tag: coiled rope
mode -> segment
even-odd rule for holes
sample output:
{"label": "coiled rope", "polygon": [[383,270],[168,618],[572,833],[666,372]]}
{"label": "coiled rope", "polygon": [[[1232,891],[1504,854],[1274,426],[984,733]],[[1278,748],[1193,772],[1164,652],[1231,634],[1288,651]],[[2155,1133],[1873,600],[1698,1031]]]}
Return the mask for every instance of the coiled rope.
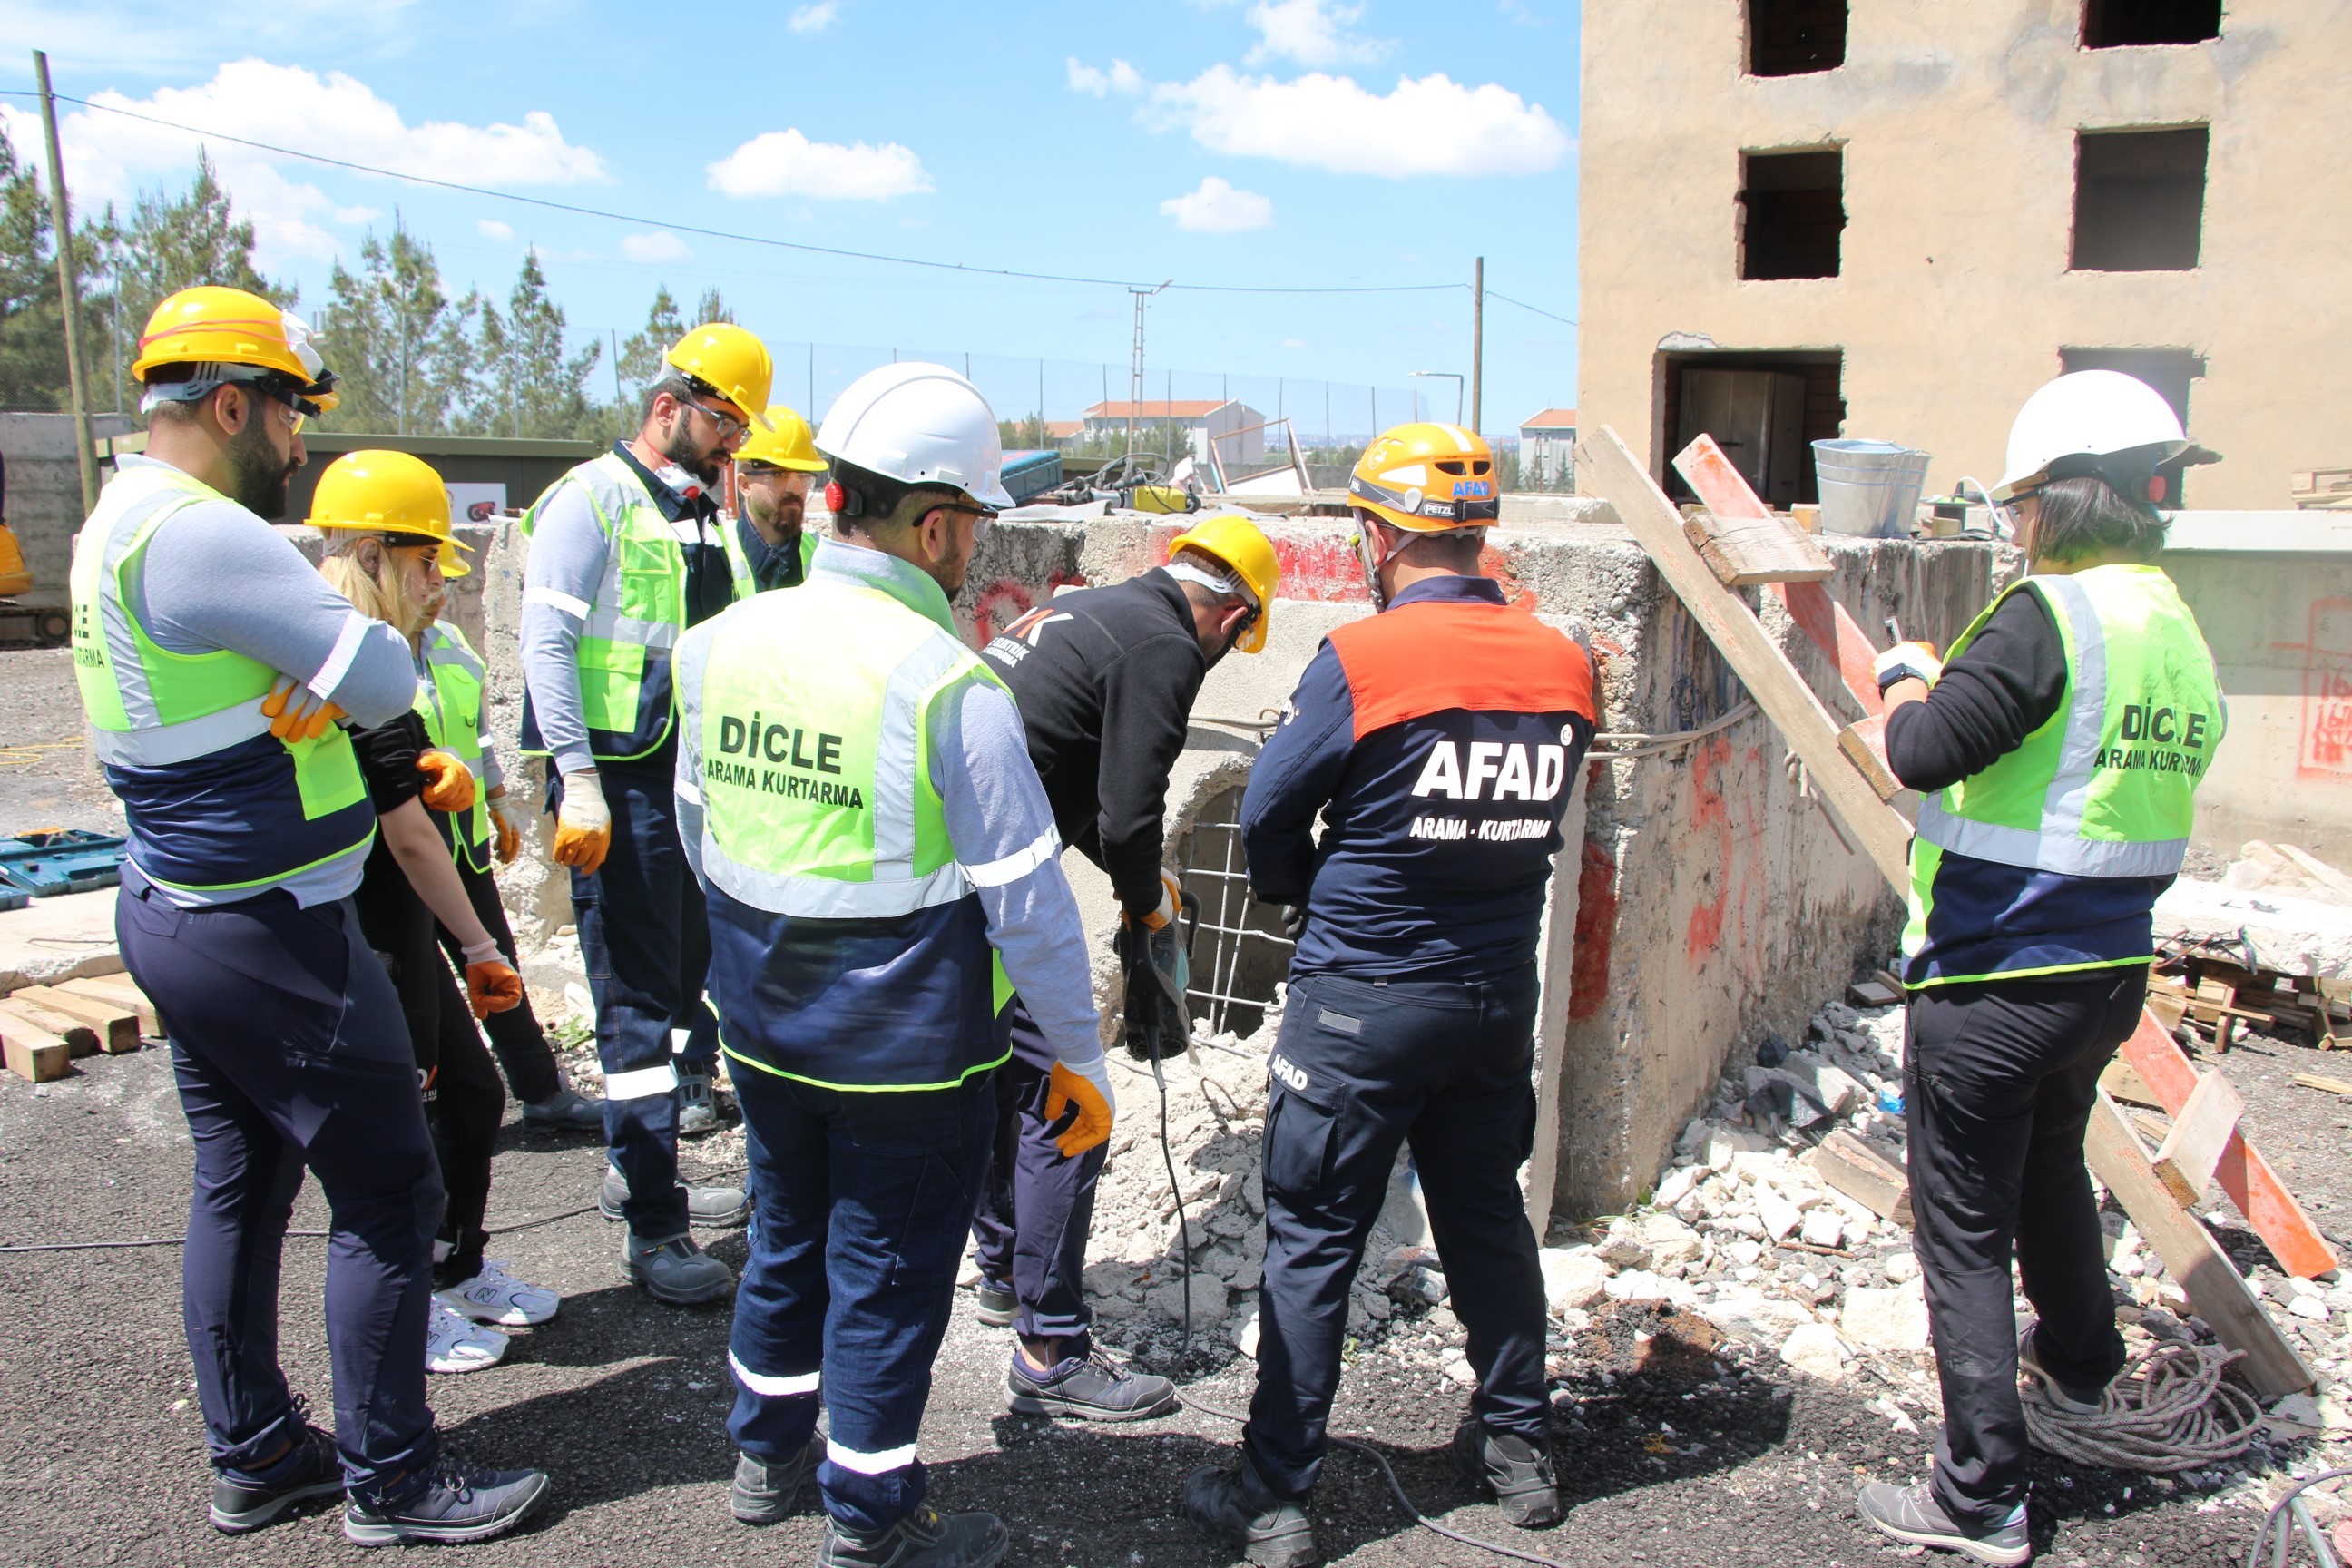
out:
{"label": "coiled rope", "polygon": [[2021,1394],[2026,1425],[2033,1445],[2076,1463],[2160,1474],[2200,1468],[2236,1458],[2251,1446],[2263,1411],[2252,1394],[2222,1375],[2244,1352],[2173,1342],[2134,1354],[2105,1392],[2098,1414],[2076,1414],[2053,1405],[2037,1380],[2029,1380]]}

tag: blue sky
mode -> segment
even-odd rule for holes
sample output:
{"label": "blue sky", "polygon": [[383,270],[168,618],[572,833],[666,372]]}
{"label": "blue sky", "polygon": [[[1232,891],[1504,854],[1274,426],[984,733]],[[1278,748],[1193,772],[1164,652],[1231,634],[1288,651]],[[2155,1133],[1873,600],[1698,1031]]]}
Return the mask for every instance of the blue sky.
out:
{"label": "blue sky", "polygon": [[[1112,279],[1287,287],[1465,282],[1483,252],[1491,289],[1567,318],[1575,315],[1577,0],[1165,0],[1158,6],[792,0],[772,6],[223,0],[203,7],[0,0],[1,88],[30,86],[29,47],[47,47],[60,94],[359,163],[632,216],[630,223],[560,213],[209,143],[234,196],[261,225],[264,269],[320,299],[331,263],[399,216],[436,250],[448,281],[504,294],[525,246],[535,246],[579,335],[637,327],[657,282],[688,299],[714,284],[772,342],[896,347],[908,353],[978,355],[1002,413],[1026,413],[1036,378],[1012,362],[1052,360],[1047,414],[1063,418],[1099,395],[1100,363],[1124,396],[1132,310],[1122,288],[982,279],[786,251],[683,231],[688,226],[929,259]],[[1232,376],[1231,392],[1320,423],[1297,383],[1318,378],[1382,387],[1381,423],[1406,413],[1393,389],[1422,387],[1433,413],[1451,416],[1454,384],[1406,373],[1469,369],[1469,294],[1457,289],[1421,293],[1279,295],[1169,291],[1151,302],[1147,357],[1155,397],[1168,368]],[[185,181],[195,145],[185,134],[65,105],[68,180],[82,205]],[[1574,328],[1490,300],[1485,425],[1501,432],[1540,407],[1574,402]],[[39,147],[31,103],[12,96],[0,110],[22,154]],[[793,352],[780,350],[779,398],[794,396]],[[1178,397],[1218,392],[1199,376],[1175,384]]]}

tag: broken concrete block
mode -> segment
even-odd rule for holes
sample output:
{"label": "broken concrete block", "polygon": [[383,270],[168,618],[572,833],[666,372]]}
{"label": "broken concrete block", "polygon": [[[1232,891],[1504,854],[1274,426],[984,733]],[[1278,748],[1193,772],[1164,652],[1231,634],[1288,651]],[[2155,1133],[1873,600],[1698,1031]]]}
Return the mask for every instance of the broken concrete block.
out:
{"label": "broken concrete block", "polygon": [[1858,1288],[1847,1290],[1839,1321],[1845,1337],[1859,1345],[1889,1352],[1908,1353],[1926,1350],[1929,1340],[1929,1321],[1921,1289],[1916,1282],[1886,1289]]}
{"label": "broken concrete block", "polygon": [[1667,1299],[1671,1295],[1668,1281],[1645,1268],[1619,1273],[1612,1278],[1604,1285],[1604,1292],[1611,1300],[1653,1300]]}
{"label": "broken concrete block", "polygon": [[1843,1215],[1829,1205],[1820,1205],[1807,1212],[1800,1228],[1800,1238],[1809,1245],[1826,1247],[1840,1247],[1843,1230]]}
{"label": "broken concrete block", "polygon": [[1757,1264],[1764,1250],[1760,1243],[1753,1239],[1743,1237],[1730,1243],[1726,1249],[1727,1254],[1736,1267],[1748,1267]]}
{"label": "broken concrete block", "polygon": [[[1191,1277],[1191,1316],[1196,1327],[1225,1317],[1227,1304],[1225,1282],[1212,1273],[1195,1272]],[[1147,1291],[1146,1303],[1155,1313],[1171,1321],[1180,1320],[1184,1311],[1183,1279],[1172,1278]]]}
{"label": "broken concrete block", "polygon": [[1845,1355],[1836,1331],[1826,1323],[1808,1322],[1792,1331],[1781,1344],[1780,1358],[1785,1364],[1828,1383],[1843,1381]]}
{"label": "broken concrete block", "polygon": [[1723,1122],[1711,1122],[1703,1148],[1703,1162],[1710,1171],[1720,1172],[1731,1168],[1735,1155],[1741,1153],[1763,1153],[1771,1148],[1769,1140],[1748,1129],[1734,1127]]}
{"label": "broken concrete block", "polygon": [[1779,1070],[1802,1092],[1834,1116],[1845,1116],[1863,1103],[1861,1086],[1853,1077],[1813,1053],[1800,1051],[1792,1054]]}
{"label": "broken concrete block", "polygon": [[1256,1359],[1260,1335],[1260,1320],[1258,1311],[1254,1306],[1234,1327],[1232,1338],[1241,1354],[1253,1360]]}
{"label": "broken concrete block", "polygon": [[1557,1248],[1544,1247],[1538,1254],[1544,1279],[1548,1305],[1554,1310],[1586,1308],[1603,1298],[1612,1269],[1590,1247]]}
{"label": "broken concrete block", "polygon": [[1653,1198],[1654,1206],[1663,1209],[1672,1209],[1683,1200],[1708,1173],[1705,1167],[1696,1164],[1675,1168],[1669,1172],[1659,1183]]}
{"label": "broken concrete block", "polygon": [[1763,1349],[1776,1346],[1799,1326],[1814,1321],[1813,1314],[1800,1304],[1744,1287],[1699,1305],[1697,1311],[1720,1331]]}
{"label": "broken concrete block", "polygon": [[1906,1250],[1888,1255],[1883,1261],[1882,1268],[1887,1278],[1898,1285],[1919,1278],[1919,1267],[1914,1254]]}
{"label": "broken concrete block", "polygon": [[1665,1266],[1696,1258],[1702,1253],[1703,1246],[1699,1234],[1690,1226],[1671,1215],[1651,1214],[1637,1222],[1634,1233],[1647,1250],[1652,1266]]}
{"label": "broken concrete block", "polygon": [[1614,1229],[1597,1249],[1601,1259],[1616,1268],[1635,1268],[1645,1267],[1651,1260],[1649,1249],[1635,1232],[1629,1228]]}
{"label": "broken concrete block", "polygon": [[1777,1243],[1797,1230],[1802,1220],[1802,1215],[1796,1205],[1769,1187],[1759,1187],[1756,1204],[1757,1214],[1769,1239]]}

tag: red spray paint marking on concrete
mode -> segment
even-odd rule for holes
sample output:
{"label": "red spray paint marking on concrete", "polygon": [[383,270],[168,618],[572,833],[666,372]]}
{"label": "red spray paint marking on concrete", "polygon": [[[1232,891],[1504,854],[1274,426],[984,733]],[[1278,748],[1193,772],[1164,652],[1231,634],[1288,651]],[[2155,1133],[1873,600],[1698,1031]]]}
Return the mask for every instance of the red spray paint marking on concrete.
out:
{"label": "red spray paint marking on concrete", "polygon": [[1614,861],[1604,847],[1589,840],[1582,846],[1579,879],[1579,900],[1570,974],[1570,990],[1568,1016],[1571,1021],[1589,1019],[1599,1013],[1608,994],[1611,953],[1618,906]]}
{"label": "red spray paint marking on concrete", "polygon": [[[1279,599],[1323,603],[1363,603],[1369,600],[1358,552],[1352,541],[1353,525],[1338,520],[1320,527],[1268,521],[1259,524],[1274,547],[1280,572]],[[1507,601],[1528,611],[1538,607],[1538,596],[1515,576],[1503,552],[1490,544],[1481,553],[1480,571],[1501,583]],[[1153,542],[1158,558],[1165,560],[1170,543],[1190,524],[1175,523],[1156,526]]]}
{"label": "red spray paint marking on concrete", "polygon": [[982,592],[976,602],[973,614],[974,631],[970,640],[974,647],[984,647],[1003,626],[1010,624],[1063,586],[1085,586],[1085,579],[1076,574],[1057,572],[1049,578],[1041,592],[1018,579],[1003,579]]}
{"label": "red spray paint marking on concrete", "polygon": [[2312,603],[2306,642],[2274,646],[2301,651],[2304,656],[2304,700],[2297,763],[2298,777],[2341,784],[2352,778],[2352,601],[2323,598]]}

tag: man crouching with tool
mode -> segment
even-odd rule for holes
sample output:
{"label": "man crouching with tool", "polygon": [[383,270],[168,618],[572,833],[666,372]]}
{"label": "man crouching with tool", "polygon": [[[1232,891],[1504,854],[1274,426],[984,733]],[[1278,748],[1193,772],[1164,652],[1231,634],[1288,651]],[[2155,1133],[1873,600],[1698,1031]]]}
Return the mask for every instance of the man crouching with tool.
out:
{"label": "man crouching with tool", "polygon": [[1479,436],[1446,424],[1414,423],[1391,429],[1364,453],[1349,484],[1367,586],[1381,613],[1330,632],[1253,768],[1240,818],[1255,895],[1306,909],[1271,1073],[1263,1145],[1267,1233],[1256,1387],[1237,1463],[1197,1469],[1185,1486],[1189,1517],[1263,1568],[1290,1568],[1318,1560],[1307,1501],[1320,1468],[1341,1362],[1349,1291],[1400,1147],[1409,1142],[1479,1387],[1453,1447],[1456,1462],[1517,1526],[1547,1527],[1561,1517],[1549,1442],[1543,1281],[1516,1173],[1531,1152],[1537,1104],[1529,1077],[1538,990],[1534,949],[1569,790],[1595,731],[1591,662],[1571,639],[1507,604],[1498,584],[1476,574],[1486,530],[1498,516],[1491,449]]}
{"label": "man crouching with tool", "polygon": [[[1264,647],[1278,568],[1272,544],[1252,522],[1227,515],[1209,518],[1171,542],[1169,563],[1121,584],[1063,595],[1013,621],[982,651],[1017,699],[1031,758],[1045,785],[1060,837],[1108,874],[1123,909],[1120,953],[1129,975],[1129,1035],[1139,1037],[1149,1018],[1165,1053],[1185,1047],[1176,881],[1162,868],[1164,801],[1170,774],[1186,740],[1190,710],[1209,668],[1234,647],[1253,654]],[[1010,1028],[1013,1056],[997,1076],[1000,1118],[992,1166],[974,1222],[981,1321],[1017,1331],[1008,1384],[1013,1411],[1118,1421],[1161,1415],[1177,1403],[1170,1380],[1124,1371],[1093,1350],[1082,1276],[1105,1145],[1066,1156],[1056,1144],[1057,1119],[1048,1113],[1053,1053],[1016,996],[999,1014],[998,1029]]]}

